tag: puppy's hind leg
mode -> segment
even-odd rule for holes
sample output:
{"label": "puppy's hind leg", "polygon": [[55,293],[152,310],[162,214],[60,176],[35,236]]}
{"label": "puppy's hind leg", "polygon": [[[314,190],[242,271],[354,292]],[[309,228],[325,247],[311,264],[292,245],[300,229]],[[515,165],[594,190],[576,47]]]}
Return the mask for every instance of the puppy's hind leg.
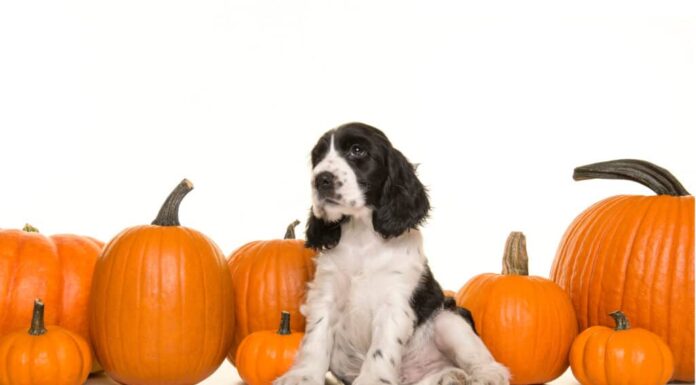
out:
{"label": "puppy's hind leg", "polygon": [[446,310],[437,315],[434,324],[436,345],[440,351],[468,374],[467,385],[509,385],[509,372],[504,366],[496,362],[482,341],[474,332],[469,324],[458,314],[452,311]]}

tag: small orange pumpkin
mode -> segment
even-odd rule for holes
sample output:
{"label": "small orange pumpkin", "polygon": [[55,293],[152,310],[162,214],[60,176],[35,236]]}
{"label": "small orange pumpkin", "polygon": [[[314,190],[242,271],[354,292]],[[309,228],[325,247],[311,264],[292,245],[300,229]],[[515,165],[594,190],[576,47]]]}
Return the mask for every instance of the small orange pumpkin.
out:
{"label": "small orange pumpkin", "polygon": [[85,382],[92,366],[91,352],[87,342],[80,336],[68,330],[58,326],[44,326],[44,303],[37,298],[34,302],[33,316],[29,331],[17,331],[6,335],[0,339],[0,385],[79,385]]}
{"label": "small orange pumpkin", "polygon": [[93,238],[68,234],[45,236],[32,226],[27,224],[22,230],[7,229],[0,232],[0,336],[20,328],[29,323],[32,317],[32,303],[35,298],[41,298],[51,305],[45,315],[46,322],[51,325],[58,325],[79,335],[90,344],[87,307],[94,268],[98,257],[103,247],[103,243]]}
{"label": "small orange pumpkin", "polygon": [[238,346],[247,335],[256,331],[271,330],[277,325],[277,316],[282,310],[291,313],[291,330],[305,330],[305,320],[299,309],[305,297],[307,283],[313,279],[315,269],[314,258],[316,252],[304,246],[304,241],[295,239],[294,229],[300,222],[295,220],[287,229],[284,239],[250,242],[236,250],[228,259],[228,265],[233,285],[235,328],[233,342],[228,358],[233,364]]}
{"label": "small orange pumpkin", "polygon": [[90,325],[96,353],[106,372],[119,383],[145,385],[186,385],[200,382],[216,370],[229,350],[232,334],[232,291],[229,273],[222,253],[214,242],[198,231],[180,225],[178,217],[179,206],[183,198],[194,186],[187,180],[183,180],[169,196],[152,224],[132,227],[121,232],[107,245],[95,268],[90,307]]}
{"label": "small orange pumpkin", "polygon": [[573,340],[577,334],[577,324],[572,304],[567,294],[553,282],[545,278],[528,275],[528,263],[524,234],[514,231],[508,238],[503,259],[503,274],[482,274],[473,278],[457,293],[456,304],[470,310],[473,316],[477,331],[495,359],[507,367],[511,373],[511,384],[535,384],[548,382],[560,376],[568,367],[568,353]]}
{"label": "small orange pumpkin", "polygon": [[671,378],[674,368],[673,356],[669,348],[660,337],[645,329],[639,328],[631,328],[627,319],[620,310],[609,314],[615,319],[616,326],[613,330],[605,326],[596,326],[588,328],[577,337],[572,346],[570,354],[570,363],[573,374],[582,385],[663,385]]}
{"label": "small orange pumpkin", "polygon": [[236,360],[236,367],[241,378],[249,385],[270,385],[277,378],[287,372],[293,363],[304,334],[300,332],[291,332],[290,325],[290,312],[282,311],[280,326],[277,332],[269,331],[259,331],[252,333],[245,337],[237,349]]}
{"label": "small orange pumpkin", "polygon": [[[595,204],[579,215],[568,228],[561,241],[551,271],[551,278],[569,294],[575,308],[580,330],[597,325],[611,326],[613,322],[606,314],[618,308],[631,315],[633,324],[658,334],[670,347],[675,359],[674,379],[693,383],[694,376],[694,198],[669,171],[645,161],[624,159],[586,165],[575,169],[573,179],[580,180],[597,178],[630,180],[644,185],[656,192],[656,196],[622,195],[610,197]],[[680,317],[667,317],[678,312]]]}

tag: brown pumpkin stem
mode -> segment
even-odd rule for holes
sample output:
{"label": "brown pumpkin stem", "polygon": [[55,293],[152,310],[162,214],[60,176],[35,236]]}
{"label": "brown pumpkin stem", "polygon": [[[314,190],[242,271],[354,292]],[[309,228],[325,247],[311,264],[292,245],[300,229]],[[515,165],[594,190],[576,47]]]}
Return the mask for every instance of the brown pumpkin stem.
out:
{"label": "brown pumpkin stem", "polygon": [[291,334],[290,323],[290,313],[286,311],[282,311],[281,314],[281,319],[279,328],[277,333],[280,335],[287,335]]}
{"label": "brown pumpkin stem", "polygon": [[299,220],[295,220],[290,224],[288,226],[285,234],[284,239],[296,239],[295,233],[295,229],[298,224],[299,226],[300,221]]}
{"label": "brown pumpkin stem", "polygon": [[193,188],[193,184],[187,179],[183,179],[170,194],[165,201],[160,210],[156,219],[152,223],[152,225],[165,226],[180,226],[178,215],[179,213],[179,207],[183,199]]}
{"label": "brown pumpkin stem", "polygon": [[673,175],[665,169],[646,161],[633,159],[621,159],[591,164],[575,168],[573,176],[574,180],[578,181],[590,179],[618,179],[634,181],[643,185],[649,188],[658,195],[685,196],[691,195]]}
{"label": "brown pumpkin stem", "polygon": [[618,310],[609,314],[614,320],[616,324],[615,330],[619,331],[622,330],[626,330],[630,328],[630,324],[627,318],[623,312]]}
{"label": "brown pumpkin stem", "polygon": [[22,230],[25,232],[32,232],[39,233],[39,229],[27,223],[28,224],[25,224]]}
{"label": "brown pumpkin stem", "polygon": [[29,332],[30,335],[39,336],[45,334],[47,331],[44,324],[44,305],[41,299],[37,298],[34,302],[33,315]]}
{"label": "brown pumpkin stem", "polygon": [[521,232],[511,232],[507,239],[503,259],[503,266],[502,275],[517,275],[528,276],[528,257],[526,249],[526,240],[524,234]]}

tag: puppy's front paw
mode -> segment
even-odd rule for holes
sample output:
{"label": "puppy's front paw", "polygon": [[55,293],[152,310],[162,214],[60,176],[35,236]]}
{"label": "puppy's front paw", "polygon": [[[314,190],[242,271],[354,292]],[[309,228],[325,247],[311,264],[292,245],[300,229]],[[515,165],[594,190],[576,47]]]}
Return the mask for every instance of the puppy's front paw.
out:
{"label": "puppy's front paw", "polygon": [[273,381],[273,385],[324,385],[324,378],[317,378],[313,375],[307,372],[299,371],[293,371],[291,370],[282,376]]}
{"label": "puppy's front paw", "polygon": [[472,368],[471,374],[467,385],[509,385],[509,379],[510,377],[508,369],[499,363],[493,361],[492,363]]}

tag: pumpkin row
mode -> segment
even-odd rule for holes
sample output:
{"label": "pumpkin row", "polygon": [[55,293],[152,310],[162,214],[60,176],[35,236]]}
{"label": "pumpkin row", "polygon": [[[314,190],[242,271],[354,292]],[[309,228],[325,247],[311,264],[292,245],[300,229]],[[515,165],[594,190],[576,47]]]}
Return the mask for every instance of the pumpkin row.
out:
{"label": "pumpkin row", "polygon": [[[178,207],[193,185],[185,179],[170,193],[153,224],[125,229],[105,246],[92,238],[67,235],[45,237],[31,228],[0,231],[0,336],[25,327],[31,321],[35,297],[40,297],[47,305],[45,315],[47,325],[61,325],[87,341],[95,356],[93,371],[101,365],[114,380],[130,384],[193,384],[201,381],[217,368],[226,355],[233,363],[241,340],[254,331],[276,329],[281,311],[289,311],[291,330],[304,330],[304,321],[298,310],[306,284],[312,277],[314,251],[304,248],[302,241],[293,239],[253,242],[241,247],[226,261],[216,244],[198,231],[179,225]],[[614,322],[608,313],[623,308],[637,327],[653,331],[667,342],[675,358],[674,380],[693,381],[693,361],[693,198],[669,172],[645,161],[619,160],[576,168],[575,179],[605,178],[633,180],[650,187],[658,196],[614,196],[591,207],[573,222],[562,239],[550,277],[568,294],[580,331],[594,325],[610,325]],[[461,304],[471,308],[482,337],[496,358],[513,369],[513,383],[530,383],[486,337],[487,322],[473,304],[461,302],[466,284],[457,297]],[[39,384],[34,382],[8,382],[6,371],[0,370],[0,385]],[[528,344],[530,337],[517,332],[510,341]],[[517,354],[532,368],[526,349],[516,349]],[[531,368],[534,381],[550,374]],[[533,319],[545,314],[543,309],[533,309]],[[516,287],[502,292],[502,296],[519,291]],[[292,239],[294,222],[285,235]],[[567,364],[567,350],[558,361]],[[572,339],[568,330],[561,340]],[[549,345],[550,336],[538,342]],[[550,361],[546,355],[533,360]],[[679,317],[666,317],[675,312]]]}
{"label": "pumpkin row", "polygon": [[579,336],[576,315],[570,296],[554,282],[541,276],[528,276],[528,261],[525,236],[520,232],[512,232],[508,238],[503,256],[503,270],[501,274],[481,274],[471,279],[454,295],[457,305],[470,309],[479,335],[494,357],[510,370],[512,384],[539,384],[552,381],[564,373],[570,364],[573,374],[584,385],[663,385],[672,377],[674,369],[673,356],[669,348],[659,336],[643,328],[629,328],[626,316],[619,310],[607,314],[616,324],[613,329],[600,325],[587,328]]}
{"label": "pumpkin row", "polygon": [[[73,385],[83,383],[89,373],[104,370],[117,382],[131,384],[196,384],[212,374],[227,356],[233,363],[235,351],[244,336],[254,330],[265,328],[263,313],[270,308],[293,308],[293,329],[303,329],[303,320],[297,309],[306,285],[313,273],[313,251],[304,247],[304,241],[294,239],[295,220],[288,228],[285,239],[250,243],[241,248],[227,262],[218,246],[201,232],[180,225],[178,217],[180,204],[193,187],[191,181],[183,180],[168,196],[152,224],[127,228],[106,244],[89,237],[70,235],[45,236],[29,224],[20,230],[0,230],[0,385]],[[293,272],[277,287],[267,279],[284,270]],[[282,298],[263,297],[282,289]],[[27,334],[30,319],[33,326]]]}
{"label": "pumpkin row", "polygon": [[[672,380],[694,382],[694,199],[669,171],[646,161],[629,159],[621,159],[582,166],[574,169],[574,180],[603,179],[620,179],[639,183],[654,191],[654,196],[621,195],[607,198],[591,206],[578,216],[567,229],[560,243],[551,270],[550,278],[566,293],[572,307],[567,305],[558,290],[540,277],[519,278],[520,272],[526,272],[526,253],[521,240],[511,236],[507,250],[503,276],[485,274],[472,279],[456,295],[458,303],[470,309],[483,339],[496,359],[510,368],[514,384],[542,383],[554,379],[567,367],[568,350],[577,331],[584,331],[578,339],[595,326],[614,327],[617,314],[627,314],[635,327],[631,333],[625,333],[619,325],[614,341],[630,341],[635,349],[646,343],[653,346],[652,354],[645,353],[650,370],[632,365],[625,366],[635,371],[621,376],[614,360],[610,360],[609,347],[601,344],[602,338],[596,336],[577,343],[585,346],[585,352],[595,351],[596,357],[582,366],[587,370],[572,370],[583,385],[654,384],[664,383],[665,372],[670,370],[671,363],[658,343],[639,338],[632,342],[630,336],[652,332],[665,342],[674,359]],[[581,355],[571,353],[571,364],[578,361]],[[577,320],[577,327],[568,320],[569,317]],[[627,348],[621,352],[625,354],[633,350]],[[605,378],[606,373],[615,373]]]}

